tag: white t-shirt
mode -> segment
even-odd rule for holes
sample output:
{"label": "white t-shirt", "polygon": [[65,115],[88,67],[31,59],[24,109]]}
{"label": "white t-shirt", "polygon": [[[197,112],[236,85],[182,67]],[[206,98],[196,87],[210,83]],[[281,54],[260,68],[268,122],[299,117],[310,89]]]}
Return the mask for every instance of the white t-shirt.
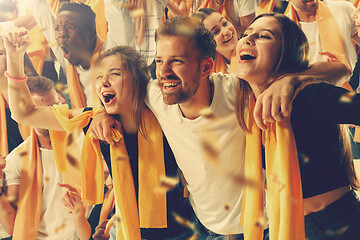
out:
{"label": "white t-shirt", "polygon": [[[41,216],[38,229],[37,240],[73,240],[78,239],[76,235],[74,221],[71,213],[69,213],[67,209],[61,202],[62,190],[57,184],[62,182],[61,176],[58,172],[55,161],[53,151],[48,149],[40,148],[40,153],[42,162],[43,174],[43,184],[42,201]],[[21,160],[19,147],[13,150],[6,158],[7,162],[4,170],[6,177],[6,182],[7,186],[20,184]],[[23,142],[20,146],[24,144]]]}
{"label": "white t-shirt", "polygon": [[[356,26],[354,20],[352,19],[352,15],[355,11],[355,7],[349,2],[345,1],[333,1],[327,0],[326,3],[331,12],[332,13],[337,24],[337,27],[342,38],[346,59],[353,70],[357,60],[357,56],[351,37],[355,34],[357,34]],[[310,64],[321,61],[326,61],[326,57],[322,56],[317,52],[323,51],[320,40],[318,29],[316,22],[300,22],[301,27],[305,34],[309,42],[310,46]]]}
{"label": "white t-shirt", "polygon": [[239,25],[240,25],[240,21],[239,18],[242,17],[249,15],[256,12],[256,6],[257,8],[256,0],[233,0],[233,8],[230,8],[230,13],[227,14],[234,17],[235,17],[237,22],[235,23]]}
{"label": "white t-shirt", "polygon": [[[5,230],[2,223],[0,221],[0,239],[9,237],[10,236]],[[0,174],[0,186],[5,187],[5,185],[4,176],[2,176]],[[4,175],[4,173],[2,174]]]}
{"label": "white t-shirt", "polygon": [[[192,120],[184,118],[178,105],[166,105],[163,101],[162,93],[156,81],[151,81],[148,86],[146,102],[157,118],[166,136],[177,162],[185,177],[190,195],[190,200],[197,216],[203,225],[210,230],[219,234],[234,234],[243,233],[240,224],[240,217],[243,188],[242,184],[236,181],[236,176],[243,176],[245,144],[245,134],[239,126],[235,115],[234,108],[236,93],[236,88],[238,80],[235,74],[229,75],[218,74],[213,74],[214,80],[214,95],[210,108],[218,120],[210,120],[202,116]],[[214,155],[205,147],[204,143],[210,144],[214,149],[218,150],[218,154]]]}

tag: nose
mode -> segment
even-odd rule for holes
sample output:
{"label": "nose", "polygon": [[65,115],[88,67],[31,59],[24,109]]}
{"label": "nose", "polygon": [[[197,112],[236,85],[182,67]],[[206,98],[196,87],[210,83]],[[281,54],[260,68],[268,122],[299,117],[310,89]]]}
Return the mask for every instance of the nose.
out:
{"label": "nose", "polygon": [[162,77],[166,77],[172,74],[172,72],[171,67],[169,63],[163,62],[165,63],[159,64],[157,64],[156,69],[157,74],[157,78],[160,79]]}
{"label": "nose", "polygon": [[56,30],[56,38],[59,39],[64,39],[68,36],[67,35],[63,27],[58,27]]}
{"label": "nose", "polygon": [[254,39],[254,34],[250,34],[244,37],[244,43],[248,45],[253,45],[255,44]]}
{"label": "nose", "polygon": [[230,35],[231,33],[230,29],[226,28],[223,28],[222,33],[223,37],[226,37]]}
{"label": "nose", "polygon": [[98,83],[98,86],[106,88],[111,86],[111,85],[108,79],[108,76],[105,76],[99,79],[97,85]]}

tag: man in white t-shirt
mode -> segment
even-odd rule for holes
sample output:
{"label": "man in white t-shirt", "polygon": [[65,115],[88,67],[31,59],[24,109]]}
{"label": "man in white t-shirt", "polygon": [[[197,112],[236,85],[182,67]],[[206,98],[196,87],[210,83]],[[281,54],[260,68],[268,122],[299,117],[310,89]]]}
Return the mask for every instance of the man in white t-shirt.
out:
{"label": "man in white t-shirt", "polygon": [[[38,139],[42,170],[42,200],[40,219],[37,231],[36,239],[69,240],[78,239],[76,235],[75,226],[72,214],[68,210],[61,202],[63,192],[61,188],[58,184],[62,182],[62,176],[58,173],[52,148],[48,130],[46,129],[35,129]],[[19,197],[21,170],[23,154],[22,146],[26,141],[12,151],[6,158],[6,166],[4,170],[7,188],[7,199],[11,205],[7,204],[4,199],[0,199],[0,211],[5,212],[11,212],[5,219],[1,218],[9,233],[13,231],[16,209],[15,207]],[[53,85],[51,80],[41,77],[37,77],[37,79],[28,81],[35,83],[29,86],[36,105],[41,106],[49,106],[60,103],[59,97]],[[14,207],[13,209],[8,207]]]}
{"label": "man in white t-shirt", "polygon": [[[327,1],[323,1],[331,13],[336,23],[336,26],[330,26],[329,29],[326,29],[328,38],[332,36],[332,32],[337,29],[342,39],[342,43],[346,60],[352,71],[353,70],[357,59],[357,55],[352,41],[354,40],[357,44],[360,44],[360,38],[357,33],[355,22],[352,17],[352,15],[356,9],[351,2],[343,1],[325,0]],[[319,0],[314,0],[310,1],[304,0],[289,0],[290,4],[294,7],[300,26],[304,32],[309,42],[310,48],[310,64],[321,61],[326,61],[326,56],[320,54],[318,53],[324,51],[321,40],[317,23],[317,14],[319,7]]]}

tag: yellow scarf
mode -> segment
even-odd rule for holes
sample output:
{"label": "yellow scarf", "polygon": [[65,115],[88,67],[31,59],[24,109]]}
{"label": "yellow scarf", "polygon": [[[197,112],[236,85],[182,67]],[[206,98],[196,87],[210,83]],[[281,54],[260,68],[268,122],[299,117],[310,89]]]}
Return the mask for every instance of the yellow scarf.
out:
{"label": "yellow scarf", "polygon": [[[105,16],[105,5],[104,0],[74,0],[71,2],[82,3],[83,3],[91,7],[91,8],[96,15],[96,20],[95,18],[96,24],[96,31],[98,35],[101,39],[105,41],[106,40],[107,32],[107,22]],[[60,1],[58,0],[51,0],[54,1]]]}
{"label": "yellow scarf", "polygon": [[[316,20],[318,28],[321,44],[324,51],[329,52],[335,55],[339,60],[341,62],[347,66],[351,71],[351,69],[345,57],[345,54],[342,39],[339,31],[334,17],[329,9],[325,3],[321,1],[318,1],[318,8],[316,14]],[[289,3],[290,8],[289,12],[287,16],[298,24],[299,24],[299,20],[295,9],[291,3]]]}
{"label": "yellow scarf", "polygon": [[237,61],[236,57],[236,53],[235,48],[234,50],[231,57],[229,69],[228,67],[225,59],[221,54],[217,53],[215,58],[214,65],[212,71],[212,73],[216,73],[221,72],[225,74],[227,73],[231,73],[236,72]]}
{"label": "yellow scarf", "polygon": [[6,107],[5,106],[5,100],[1,93],[0,94],[0,133],[1,131],[0,140],[0,153],[2,156],[6,156],[8,153],[8,148],[7,131],[6,113],[5,111]]}
{"label": "yellow scarf", "polygon": [[275,4],[276,0],[270,0],[265,4],[263,5],[265,6],[258,6],[257,15],[259,15],[265,13],[273,12],[273,11]]}
{"label": "yellow scarf", "polygon": [[[293,135],[289,117],[282,121],[271,124],[265,133],[265,154],[266,170],[267,192],[267,204],[269,223],[270,239],[283,240],[305,240],[304,225],[304,216],[302,202],[303,201],[302,194],[301,180],[295,140]],[[263,196],[264,189],[251,186],[245,184],[241,216],[241,221],[244,231],[245,240],[258,240],[262,239],[263,231]],[[253,109],[255,105],[255,99],[253,93],[250,98],[248,121],[247,123],[250,131],[246,136],[245,167],[245,178],[254,182],[261,186],[263,181],[262,172],[261,131],[257,126],[253,118]]]}
{"label": "yellow scarf", "polygon": [[[31,240],[36,238],[41,215],[42,197],[42,188],[43,184],[42,179],[42,163],[37,135],[33,128],[30,136],[18,150],[22,156],[22,160],[20,177],[19,196],[18,208],[15,219],[13,235],[14,239],[25,240]],[[68,183],[78,188],[80,185],[80,179],[76,178],[79,174],[80,170],[74,167],[70,167],[63,175],[63,179],[65,183]],[[73,158],[78,160],[80,157],[80,153],[75,143],[69,145],[66,149],[72,154]],[[67,157],[63,158],[54,152],[56,162],[66,161]],[[52,146],[54,146],[54,140],[51,136]],[[63,139],[56,139],[55,141],[63,141]]]}
{"label": "yellow scarf", "polygon": [[20,153],[26,153],[22,158],[22,164],[20,178],[19,195],[19,199],[17,211],[14,224],[13,238],[21,240],[35,240],[40,219],[42,200],[42,166],[40,156],[39,146],[37,136],[33,129],[30,136],[21,147]]}
{"label": "yellow scarf", "polygon": [[[166,212],[166,190],[159,188],[161,176],[165,176],[165,169],[163,153],[163,138],[161,129],[156,119],[150,110],[145,110],[144,115],[145,124],[149,137],[150,141],[138,133],[139,187],[139,196],[138,194],[139,212],[137,206],[132,174],[130,164],[123,137],[119,131],[113,129],[113,140],[117,143],[110,147],[110,153],[114,187],[116,207],[119,211],[120,221],[117,225],[117,239],[140,239],[140,228],[163,228],[167,227]],[[97,204],[103,202],[104,177],[101,153],[100,148],[99,141],[89,136],[91,135],[89,130],[85,137],[81,158],[82,180],[82,197],[87,200],[89,204]],[[66,131],[73,131],[76,124],[78,129],[86,126],[92,116],[92,112],[86,112],[75,118],[69,119],[63,113],[69,110],[67,105],[59,105],[52,108],[58,120]]]}
{"label": "yellow scarf", "polygon": [[353,0],[353,4],[355,7],[356,9],[359,5],[360,0]]}
{"label": "yellow scarf", "polygon": [[[86,107],[84,94],[82,90],[81,83],[77,72],[76,67],[68,62],[67,67],[67,80],[69,92],[69,94],[71,102],[73,108],[82,108]],[[95,49],[94,48],[93,54],[90,61],[90,69],[94,69],[94,65],[96,60],[103,50],[103,42],[100,37],[97,37]],[[94,107],[97,103],[95,102],[98,102],[95,91],[93,85],[93,91]]]}

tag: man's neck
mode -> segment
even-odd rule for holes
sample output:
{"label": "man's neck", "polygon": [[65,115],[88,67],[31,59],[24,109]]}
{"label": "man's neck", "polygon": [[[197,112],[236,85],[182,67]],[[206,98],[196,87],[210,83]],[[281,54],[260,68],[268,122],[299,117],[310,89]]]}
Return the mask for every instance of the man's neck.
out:
{"label": "man's neck", "polygon": [[51,140],[49,136],[46,136],[42,134],[38,131],[35,128],[35,131],[37,135],[39,143],[39,145],[42,149],[43,148],[51,150],[53,149],[51,144]]}
{"label": "man's neck", "polygon": [[316,10],[314,11],[309,12],[301,10],[295,7],[294,7],[295,9],[300,22],[312,22],[316,21]]}
{"label": "man's neck", "polygon": [[213,83],[212,83],[207,79],[203,79],[201,84],[195,94],[187,101],[179,104],[180,110],[181,110],[184,117],[193,120],[199,117],[200,115],[200,111],[203,109],[208,108],[211,104],[211,103],[213,96]]}

